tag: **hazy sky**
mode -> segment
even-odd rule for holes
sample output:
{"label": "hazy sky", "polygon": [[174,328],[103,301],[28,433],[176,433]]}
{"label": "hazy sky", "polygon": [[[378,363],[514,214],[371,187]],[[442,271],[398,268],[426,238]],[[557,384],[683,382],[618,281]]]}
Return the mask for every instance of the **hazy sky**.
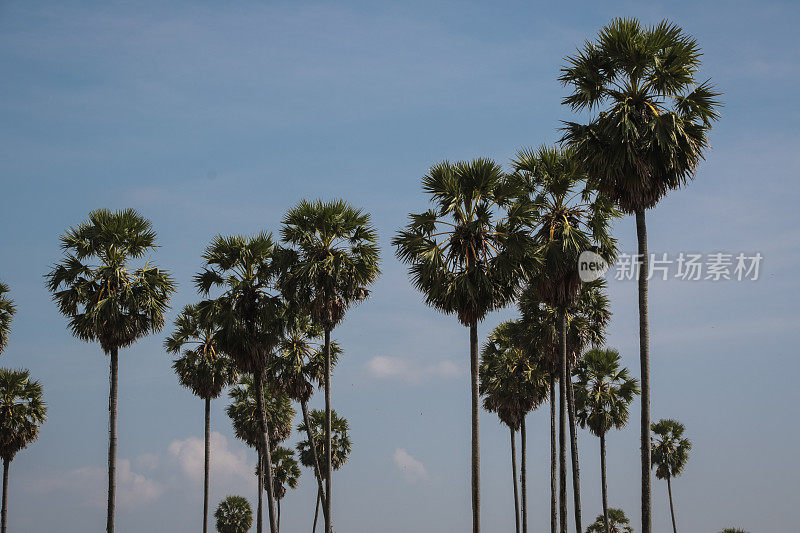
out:
{"label": "hazy sky", "polygon": [[[381,237],[383,274],[370,300],[352,311],[334,336],[346,350],[334,378],[334,407],[351,423],[354,446],[350,462],[334,477],[337,531],[353,533],[467,531],[469,522],[469,442],[468,333],[456,320],[425,307],[388,243],[409,212],[428,209],[418,181],[433,162],[488,156],[505,164],[519,147],[557,141],[559,121],[575,117],[560,101],[566,91],[555,81],[564,58],[614,16],[637,16],[650,23],[669,17],[699,39],[705,52],[703,72],[725,93],[723,116],[711,135],[713,149],[690,187],[672,194],[648,215],[650,247],[656,253],[760,252],[764,256],[759,281],[652,281],[650,293],[654,419],[669,417],[683,421],[694,446],[686,472],[673,483],[678,522],[685,531],[712,532],[733,524],[758,533],[785,532],[796,528],[798,412],[796,337],[800,315],[791,297],[798,294],[798,157],[799,5],[789,2],[560,2],[416,2],[233,2],[112,2],[4,2],[0,10],[0,279],[10,284],[19,309],[2,365],[27,368],[43,383],[50,416],[38,440],[11,465],[10,530],[25,533],[101,531],[104,523],[108,361],[97,346],[72,339],[41,278],[59,256],[58,235],[96,208],[136,208],[153,221],[162,246],[151,259],[172,271],[180,284],[170,313],[197,299],[190,278],[201,266],[200,254],[214,234],[276,231],[283,212],[301,198],[343,198],[371,212]],[[161,345],[166,330],[120,353],[118,531],[197,532],[201,522],[203,402],[179,386]],[[513,529],[508,433],[492,414],[481,415],[484,530],[491,533]],[[255,499],[254,454],[233,437],[223,398],[213,403],[214,457],[212,504],[231,492]],[[629,427],[608,437],[609,502],[639,521],[638,402]],[[548,418],[546,409],[529,416],[530,518],[534,531],[548,527]],[[634,374],[639,376],[635,281],[610,282],[614,317],[608,336]],[[601,512],[598,439],[580,431],[584,523]],[[310,530],[315,494],[313,475],[305,470],[300,488],[284,498],[283,521],[286,532]],[[654,479],[655,531],[670,528],[666,486]],[[634,221],[624,217],[615,226],[623,251],[635,252]],[[480,327],[481,338],[514,309],[492,314]]]}

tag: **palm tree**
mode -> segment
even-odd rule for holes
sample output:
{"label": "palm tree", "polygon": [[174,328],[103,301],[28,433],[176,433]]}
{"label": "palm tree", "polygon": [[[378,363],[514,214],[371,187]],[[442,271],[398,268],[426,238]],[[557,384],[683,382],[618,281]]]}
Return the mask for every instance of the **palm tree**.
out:
{"label": "palm tree", "polygon": [[[272,471],[271,464],[269,470],[264,467],[267,457],[272,461],[271,452],[276,445],[290,436],[295,412],[288,397],[275,389],[275,386],[262,380],[260,392],[256,387],[256,381],[251,375],[247,374],[240,378],[238,385],[229,391],[229,396],[232,402],[225,410],[232,422],[235,436],[257,451],[258,458],[256,472],[258,479],[258,496],[257,531],[262,532],[262,490],[266,489],[268,494],[274,493],[274,477],[270,475],[264,478],[264,471]],[[267,440],[269,453],[265,453],[264,438],[261,427],[265,427],[264,420],[270,432]],[[264,409],[264,419],[260,413],[260,409]],[[274,522],[277,529],[277,515]]]}
{"label": "palm tree", "polygon": [[293,489],[297,488],[299,479],[301,472],[297,461],[294,457],[294,451],[285,447],[279,446],[272,450],[274,492],[277,501],[278,527],[280,530],[280,523],[281,509],[280,502],[285,496],[287,487]]}
{"label": "palm tree", "polygon": [[216,236],[204,252],[205,268],[194,279],[201,294],[207,297],[214,288],[224,291],[217,299],[204,301],[199,306],[201,314],[213,314],[219,326],[215,342],[222,352],[229,356],[240,373],[250,373],[253,377],[253,383],[256,393],[256,412],[259,423],[260,445],[256,448],[262,451],[263,468],[266,472],[269,520],[271,533],[277,533],[277,527],[272,478],[271,450],[267,444],[270,430],[262,393],[264,389],[264,374],[270,358],[279,342],[284,328],[284,317],[285,305],[275,284],[282,264],[282,252],[273,242],[271,234],[262,232],[252,237],[238,236]]}
{"label": "palm tree", "polygon": [[98,341],[102,349],[110,358],[107,533],[113,533],[114,525],[116,481],[118,350],[133,344],[140,337],[160,331],[163,326],[170,296],[174,291],[174,284],[170,275],[147,261],[139,266],[132,265],[132,260],[140,259],[154,250],[156,235],[150,222],[132,209],[113,212],[106,209],[98,209],[89,213],[89,219],[70,229],[61,238],[61,247],[64,251],[64,258],[46,275],[48,287],[61,313],[67,317],[73,335],[84,341]]}
{"label": "palm tree", "polygon": [[[488,411],[497,413],[501,422],[508,426],[510,430],[516,530],[527,532],[527,507],[525,418],[528,412],[539,407],[548,397],[548,373],[544,372],[540,361],[530,356],[525,346],[521,341],[523,336],[520,332],[522,325],[519,321],[501,323],[491,334],[482,351],[480,367],[480,392],[484,397],[484,408]],[[518,498],[515,433],[521,429],[522,447],[522,508],[521,521]]]}
{"label": "palm tree", "polygon": [[620,354],[614,349],[592,349],[584,355],[575,370],[576,381],[576,412],[578,421],[583,428],[587,428],[600,439],[603,516],[606,524],[605,533],[611,533],[607,495],[606,454],[605,434],[613,428],[620,429],[627,424],[630,404],[639,392],[637,381],[629,376],[627,368],[620,368]]}
{"label": "palm tree", "polygon": [[630,521],[622,510],[617,508],[611,508],[603,515],[598,515],[595,521],[587,528],[586,533],[633,533],[633,529],[630,525]]}
{"label": "palm tree", "polygon": [[215,513],[217,531],[220,533],[248,533],[252,524],[252,510],[250,504],[244,497],[238,496],[228,496],[221,501]]}
{"label": "palm tree", "polygon": [[691,443],[688,438],[683,437],[685,426],[676,420],[668,419],[662,419],[650,426],[656,438],[652,442],[652,451],[653,465],[656,469],[656,478],[667,480],[671,516],[674,533],[677,532],[671,486],[671,479],[680,475],[688,460]]}
{"label": "palm tree", "polygon": [[[571,149],[562,150],[543,146],[535,150],[529,149],[520,150],[512,162],[515,170],[533,200],[540,222],[534,235],[536,254],[542,262],[530,271],[531,284],[541,301],[558,311],[560,389],[559,461],[560,525],[562,533],[567,531],[566,470],[566,421],[569,384],[568,335],[568,310],[579,299],[581,286],[578,268],[578,258],[584,251],[593,251],[610,263],[616,257],[616,242],[609,233],[611,219],[618,215],[611,204],[587,185],[586,178]],[[582,533],[579,473],[577,461],[577,441],[572,430],[572,465],[576,530]]]}
{"label": "palm tree", "polygon": [[722,533],[749,533],[743,529],[731,527],[730,528],[726,528],[719,532]]}
{"label": "palm tree", "polygon": [[[298,431],[312,434],[309,438],[298,443],[297,448],[301,464],[307,467],[314,465],[314,458],[327,453],[329,449],[331,460],[330,464],[333,471],[337,470],[346,463],[352,448],[352,443],[348,435],[349,427],[347,420],[337,415],[335,410],[330,413],[332,435],[330,449],[327,445],[328,441],[325,438],[328,425],[328,413],[315,409],[310,412],[308,419],[298,426]],[[322,496],[322,491],[318,489],[313,530],[315,532],[318,515],[319,507]],[[326,479],[330,477],[327,468],[328,462],[320,464],[322,477]]]}
{"label": "palm tree", "polygon": [[37,381],[30,379],[29,371],[0,368],[0,457],[3,461],[3,483],[1,533],[7,533],[7,510],[9,467],[16,454],[38,438],[40,426],[45,422],[47,409],[43,397],[41,384]]}
{"label": "palm tree", "polygon": [[7,296],[10,290],[7,284],[0,282],[0,356],[8,343],[11,322],[16,311],[16,307],[13,300]]}
{"label": "palm tree", "polygon": [[520,200],[521,192],[496,163],[487,159],[476,159],[470,162],[443,162],[432,167],[422,180],[423,190],[429,194],[435,207],[427,212],[410,215],[411,223],[392,240],[400,260],[410,265],[409,272],[414,284],[425,296],[427,304],[446,314],[455,314],[461,324],[469,328],[470,342],[472,442],[471,447],[471,476],[473,533],[480,532],[479,378],[477,326],[489,312],[507,305],[513,298],[522,280],[522,269],[530,249],[531,240],[528,229],[534,222],[529,203]]}
{"label": "palm tree", "polygon": [[[350,307],[364,300],[369,294],[368,287],[377,280],[380,273],[377,234],[371,224],[370,215],[341,200],[326,202],[304,200],[285,214],[281,231],[282,239],[294,248],[294,255],[284,280],[284,289],[294,300],[306,303],[312,320],[323,328],[325,337],[325,409],[328,414],[326,469],[331,470],[331,361],[331,332],[341,321]],[[326,533],[332,533],[332,476],[326,476]]]}
{"label": "palm tree", "polygon": [[650,446],[649,442],[650,404],[648,288],[647,277],[649,272],[645,213],[670,191],[680,188],[692,178],[709,145],[708,136],[712,122],[719,118],[719,95],[709,81],[698,83],[702,52],[696,40],[668,21],[644,28],[637,19],[615,19],[602,29],[594,42],[588,42],[573,56],[568,58],[559,80],[573,91],[562,102],[577,111],[600,111],[590,124],[566,123],[564,141],[575,148],[577,157],[587,170],[595,186],[619,206],[624,213],[636,215],[639,262],[639,317],[642,396],[641,436],[642,514],[642,533],[651,533]]}
{"label": "palm tree", "polygon": [[212,315],[200,313],[197,306],[186,306],[176,320],[174,333],[166,339],[164,344],[167,352],[180,355],[173,363],[173,368],[177,375],[182,386],[190,389],[192,393],[204,400],[205,408],[204,477],[203,533],[207,532],[208,528],[210,453],[210,404],[212,399],[217,398],[225,387],[236,382],[237,377],[235,368],[229,359],[218,351],[215,342],[217,328]]}

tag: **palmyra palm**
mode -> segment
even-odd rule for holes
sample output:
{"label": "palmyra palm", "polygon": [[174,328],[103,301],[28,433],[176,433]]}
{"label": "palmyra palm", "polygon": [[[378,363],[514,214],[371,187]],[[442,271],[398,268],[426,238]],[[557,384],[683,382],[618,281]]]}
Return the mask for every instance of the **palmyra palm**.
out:
{"label": "palmyra palm", "polygon": [[576,149],[576,156],[591,177],[592,183],[625,213],[635,215],[636,220],[640,274],[638,278],[642,401],[641,427],[642,533],[651,533],[649,324],[648,305],[648,279],[649,269],[645,212],[653,207],[670,191],[680,188],[692,179],[709,146],[708,135],[712,122],[718,119],[719,95],[709,81],[698,83],[702,52],[696,40],[668,21],[645,27],[638,20],[617,18],[600,30],[596,41],[588,42],[573,56],[568,58],[559,80],[572,91],[562,102],[577,111],[600,111],[589,124],[567,122],[563,140]]}
{"label": "palmyra palm", "polygon": [[633,533],[633,529],[630,525],[630,521],[622,510],[617,508],[611,508],[603,515],[598,515],[593,523],[587,528],[586,533]]}
{"label": "palmyra palm", "polygon": [[675,514],[671,486],[671,480],[681,474],[687,462],[692,445],[688,438],[683,437],[685,429],[684,425],[674,419],[662,419],[650,426],[654,435],[652,446],[653,466],[656,470],[656,477],[667,481],[670,509],[673,528],[673,532],[677,533]]}
{"label": "palmyra palm", "polygon": [[280,531],[281,513],[281,501],[285,496],[288,488],[295,489],[298,485],[301,472],[297,461],[294,457],[294,450],[281,446],[277,446],[272,450],[274,492],[277,502],[277,516],[278,528]]}
{"label": "palmyra palm", "polygon": [[13,300],[7,295],[10,291],[9,287],[7,284],[0,282],[0,354],[1,356],[8,343],[9,336],[12,319],[16,312],[16,307]]}
{"label": "palmyra palm", "polygon": [[219,503],[217,510],[215,512],[216,528],[219,533],[246,533],[250,530],[252,523],[252,510],[250,505],[246,498],[234,495],[229,495]]}

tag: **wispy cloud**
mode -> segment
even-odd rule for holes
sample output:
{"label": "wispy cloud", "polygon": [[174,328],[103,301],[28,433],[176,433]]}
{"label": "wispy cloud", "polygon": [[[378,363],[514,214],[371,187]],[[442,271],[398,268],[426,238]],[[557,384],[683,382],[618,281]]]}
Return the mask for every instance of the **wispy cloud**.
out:
{"label": "wispy cloud", "polygon": [[398,447],[393,454],[393,460],[398,469],[401,471],[406,481],[413,483],[425,481],[429,478],[428,473],[423,463],[415,458],[404,449]]}
{"label": "wispy cloud", "polygon": [[[225,436],[217,432],[211,432],[211,467],[217,477],[252,479],[253,467],[248,463],[245,450],[233,450],[229,448],[228,441]],[[169,453],[176,458],[184,474],[194,481],[202,481],[204,474],[204,440],[196,437],[190,437],[185,439],[172,441],[169,446]]]}
{"label": "wispy cloud", "polygon": [[390,379],[407,383],[414,384],[433,379],[446,379],[456,377],[461,374],[461,370],[454,362],[446,360],[424,365],[408,359],[388,356],[375,356],[366,363],[366,367],[369,374],[379,379]]}

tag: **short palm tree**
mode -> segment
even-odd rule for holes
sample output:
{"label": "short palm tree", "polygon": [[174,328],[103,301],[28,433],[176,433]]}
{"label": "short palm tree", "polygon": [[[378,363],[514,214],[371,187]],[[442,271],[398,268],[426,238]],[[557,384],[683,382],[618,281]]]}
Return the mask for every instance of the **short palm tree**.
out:
{"label": "short palm tree", "polygon": [[215,513],[216,525],[218,533],[248,533],[252,524],[252,510],[250,504],[244,497],[238,496],[228,496],[221,501]]}
{"label": "short palm tree", "polygon": [[47,409],[43,397],[41,384],[37,381],[30,379],[29,371],[0,368],[0,457],[3,461],[3,477],[2,516],[0,531],[7,533],[7,511],[9,468],[16,454],[38,438],[40,426],[45,422]]}
{"label": "short palm tree", "polygon": [[280,529],[281,506],[280,503],[286,494],[287,488],[293,489],[297,488],[301,472],[297,461],[294,457],[294,450],[280,446],[272,450],[273,472],[273,479],[275,496],[277,501],[278,527]]}
{"label": "short palm tree", "polygon": [[165,348],[170,353],[180,355],[173,362],[173,368],[181,384],[205,402],[204,479],[203,533],[208,532],[208,523],[210,468],[210,406],[211,400],[219,397],[225,387],[236,382],[237,378],[236,370],[231,361],[216,348],[215,341],[217,326],[211,313],[201,314],[196,306],[186,306],[176,320],[174,333],[165,340]]}
{"label": "short palm tree", "polygon": [[604,533],[612,533],[609,514],[607,494],[606,456],[605,434],[612,429],[621,429],[627,424],[629,413],[629,406],[639,391],[637,380],[629,376],[627,368],[620,368],[620,354],[614,349],[593,349],[585,353],[575,370],[575,393],[577,419],[582,428],[587,428],[600,439],[601,457],[601,473],[603,516],[607,526]]}
{"label": "short palm tree", "polygon": [[[497,326],[490,335],[482,351],[480,367],[480,392],[484,398],[483,403],[486,410],[497,414],[501,422],[510,428],[511,455],[516,527],[517,531],[527,532],[527,486],[525,417],[532,410],[537,408],[547,399],[549,374],[544,370],[540,361],[530,355],[522,341],[524,337],[520,332],[521,325],[520,321],[507,321]],[[522,512],[520,516],[518,492],[515,435],[517,431],[521,431],[522,463],[521,475],[522,487]]]}
{"label": "short palm tree", "polygon": [[[328,450],[326,436],[328,416],[326,412],[314,409],[310,413],[308,420],[310,425],[305,421],[298,426],[298,431],[311,434],[311,437],[298,443],[297,448],[301,464],[307,467],[313,467],[315,457],[325,455]],[[339,470],[346,462],[352,449],[352,443],[349,436],[349,426],[346,419],[338,416],[336,412],[331,411],[331,423],[332,435],[330,451],[331,460],[330,464],[333,471]],[[315,531],[322,494],[321,490],[318,490],[316,505],[313,531]],[[328,479],[327,461],[320,464],[322,477]]]}
{"label": "short palm tree", "polygon": [[265,371],[283,333],[285,305],[276,286],[276,282],[280,269],[282,253],[273,241],[271,234],[263,232],[251,237],[241,236],[216,236],[204,253],[205,268],[194,279],[201,294],[208,298],[214,288],[223,292],[217,298],[204,301],[199,306],[200,314],[212,314],[218,326],[215,342],[219,349],[231,359],[240,373],[251,373],[256,394],[256,411],[261,444],[256,448],[262,451],[267,480],[268,511],[271,533],[277,533],[277,526],[272,479],[270,448],[267,444],[270,430],[262,395]]}
{"label": "short palm tree", "polygon": [[[326,469],[330,471],[332,458],[330,454],[331,444],[331,332],[342,320],[350,307],[364,300],[369,295],[369,286],[376,281],[380,273],[377,234],[371,223],[370,215],[341,200],[326,202],[304,200],[287,212],[282,223],[281,233],[283,241],[293,247],[294,257],[289,262],[283,286],[290,299],[305,303],[313,321],[324,329],[325,340],[325,402],[328,415]],[[332,476],[326,476],[326,533],[332,533]]]}
{"label": "short palm tree", "polygon": [[530,251],[531,238],[528,230],[533,223],[533,215],[527,201],[520,201],[522,191],[493,160],[476,159],[468,162],[443,162],[432,167],[422,180],[423,190],[430,195],[434,208],[421,214],[412,214],[410,224],[398,233],[392,241],[401,260],[410,265],[409,272],[415,287],[425,295],[426,303],[445,314],[455,314],[461,324],[469,328],[470,344],[472,439],[471,450],[471,480],[473,533],[480,532],[479,370],[477,326],[489,312],[506,306],[514,297],[522,281],[525,261]]}
{"label": "short palm tree", "polygon": [[[616,241],[610,234],[610,222],[618,214],[609,201],[591,188],[573,150],[542,146],[537,149],[520,150],[512,162],[517,176],[523,183],[535,206],[539,222],[534,235],[536,255],[541,260],[529,273],[532,286],[541,301],[558,311],[560,389],[560,470],[559,481],[560,503],[559,510],[562,533],[566,533],[567,504],[566,497],[566,424],[569,382],[568,337],[568,311],[577,301],[581,293],[581,281],[578,270],[578,260],[582,252],[593,251],[609,263],[616,257]],[[576,439],[572,438],[574,502],[577,533],[582,533],[581,522],[580,487],[577,463]]]}
{"label": "short palm tree", "polygon": [[654,437],[652,443],[652,451],[653,465],[656,469],[656,478],[667,480],[671,516],[674,533],[677,533],[671,485],[671,479],[680,475],[688,460],[691,442],[683,436],[685,429],[684,425],[673,419],[662,419],[651,426]]}
{"label": "short palm tree", "polygon": [[640,273],[639,278],[640,349],[642,392],[641,445],[642,463],[642,533],[651,533],[650,449],[649,441],[650,409],[648,286],[648,258],[645,213],[670,191],[680,188],[692,179],[709,146],[708,135],[713,121],[718,120],[719,96],[709,81],[698,83],[702,52],[696,40],[668,20],[645,28],[638,20],[618,18],[601,29],[596,40],[585,44],[574,56],[569,57],[559,80],[572,91],[562,102],[577,111],[600,111],[589,124],[566,123],[564,140],[576,149],[576,156],[592,177],[592,182],[626,214],[635,214],[636,219]]}
{"label": "short palm tree", "polygon": [[622,510],[617,508],[611,508],[603,515],[598,515],[595,521],[587,528],[586,533],[633,533],[633,529],[630,525],[630,521]]}
{"label": "short palm tree", "polygon": [[0,282],[0,354],[2,354],[8,343],[11,322],[16,311],[16,307],[13,300],[7,296],[10,291],[8,284]]}
{"label": "short palm tree", "polygon": [[113,212],[106,209],[99,209],[90,213],[88,220],[68,230],[61,238],[61,247],[64,251],[64,258],[46,275],[48,287],[61,313],[67,317],[72,334],[84,341],[98,341],[104,353],[110,356],[110,374],[107,533],[113,533],[114,525],[116,481],[118,353],[119,349],[132,345],[137,339],[162,329],[170,296],[174,291],[174,284],[170,275],[147,261],[137,266],[131,263],[148,255],[154,250],[156,235],[150,222],[132,209]]}
{"label": "short palm tree", "polygon": [[[257,451],[258,458],[256,472],[259,487],[258,496],[257,529],[259,533],[262,531],[262,489],[266,489],[268,494],[274,490],[274,476],[264,476],[266,456],[272,461],[271,452],[276,445],[290,436],[295,412],[287,395],[276,390],[276,386],[261,380],[262,387],[260,393],[256,387],[255,380],[251,375],[247,374],[240,378],[239,384],[228,392],[231,402],[225,410],[232,422],[235,436]],[[269,430],[268,444],[269,454],[265,453],[260,408],[264,408],[264,417],[267,421],[266,426]],[[277,515],[275,515],[275,524],[277,532]]]}

